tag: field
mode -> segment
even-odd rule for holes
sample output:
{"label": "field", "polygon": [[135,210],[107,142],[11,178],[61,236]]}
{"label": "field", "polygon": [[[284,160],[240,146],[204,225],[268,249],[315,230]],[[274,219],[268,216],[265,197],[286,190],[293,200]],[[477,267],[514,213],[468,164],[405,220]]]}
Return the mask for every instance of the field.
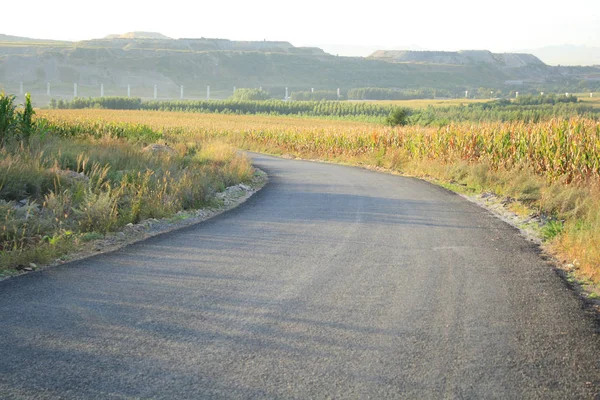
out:
{"label": "field", "polygon": [[[238,145],[246,142],[276,146],[282,150],[308,153],[312,156],[334,155],[355,156],[367,153],[386,153],[390,151],[401,150],[416,159],[437,159],[446,161],[463,160],[490,163],[494,168],[527,166],[541,176],[552,180],[565,179],[569,181],[583,182],[600,177],[600,127],[595,121],[578,118],[567,121],[556,120],[535,124],[513,123],[493,123],[474,125],[452,124],[443,128],[411,127],[395,128],[369,123],[335,120],[327,121],[289,117],[255,116],[242,116],[157,112],[91,110],[59,110],[39,112],[41,116],[46,116],[58,126],[65,121],[74,121],[81,126],[118,121],[123,123],[142,124],[162,132],[167,140],[178,140],[182,137],[212,138],[223,137]],[[87,129],[95,129],[93,125]]]}
{"label": "field", "polygon": [[[51,109],[102,109],[125,110],[170,111],[189,113],[211,113],[231,115],[295,116],[310,119],[319,118],[329,120],[349,120],[383,124],[390,123],[394,125],[446,126],[454,122],[470,122],[475,123],[499,121],[528,122],[537,122],[557,118],[584,117],[598,121],[600,114],[600,109],[578,102],[576,96],[521,96],[516,102],[504,99],[492,101],[474,101],[466,104],[456,101],[448,101],[434,106],[426,100],[418,102],[412,101],[393,102],[337,101],[293,101],[232,99],[228,100],[172,101],[143,101],[139,98],[115,97],[91,98],[78,98],[70,101],[54,100],[49,104]],[[399,104],[410,105],[428,105],[424,108],[408,108]],[[393,113],[402,113],[402,118],[391,118]]]}
{"label": "field", "polygon": [[391,105],[399,107],[405,107],[413,109],[418,109],[427,108],[428,106],[437,107],[443,107],[467,105],[469,104],[486,103],[492,101],[492,99],[472,99],[461,98],[457,99],[426,99],[404,100],[349,100],[349,102],[363,102],[386,105]]}
{"label": "field", "polygon": [[161,133],[166,142],[220,140],[240,148],[277,154],[291,154],[307,158],[320,159],[358,165],[372,165],[412,175],[434,178],[467,192],[492,192],[510,199],[513,210],[532,215],[540,215],[548,222],[541,232],[558,256],[572,267],[579,276],[600,283],[600,128],[598,121],[582,118],[558,119],[532,124],[519,122],[470,124],[456,123],[440,128],[412,126],[394,128],[371,123],[287,117],[201,114],[135,111],[84,110],[51,110],[38,113],[51,121],[58,131],[65,125],[63,135],[76,134],[68,127],[79,126],[85,131],[102,131],[104,125],[114,121],[126,124],[142,124]]}

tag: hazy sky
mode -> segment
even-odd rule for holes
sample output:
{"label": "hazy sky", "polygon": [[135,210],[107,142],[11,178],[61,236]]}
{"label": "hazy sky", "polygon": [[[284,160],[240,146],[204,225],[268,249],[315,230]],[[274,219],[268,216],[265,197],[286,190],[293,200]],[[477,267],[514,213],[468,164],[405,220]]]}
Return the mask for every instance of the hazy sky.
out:
{"label": "hazy sky", "polygon": [[108,34],[135,31],[156,31],[174,38],[185,37],[207,37],[237,40],[286,40],[297,46],[317,44],[379,45],[393,48],[404,45],[414,45],[432,50],[487,49],[498,52],[563,44],[600,46],[600,0],[571,0],[567,2],[531,0],[508,0],[492,2],[480,0],[362,1],[352,2],[315,0],[294,1],[270,0],[171,1],[151,2],[147,1],[109,0],[86,2],[66,0],[30,0],[26,2],[9,1],[3,3],[0,33],[39,38],[77,40],[103,37]]}

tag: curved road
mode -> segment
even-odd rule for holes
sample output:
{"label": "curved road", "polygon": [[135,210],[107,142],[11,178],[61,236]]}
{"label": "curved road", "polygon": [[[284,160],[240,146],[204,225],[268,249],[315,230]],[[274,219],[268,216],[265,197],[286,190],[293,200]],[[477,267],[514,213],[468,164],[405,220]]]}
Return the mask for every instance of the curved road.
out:
{"label": "curved road", "polygon": [[540,399],[593,398],[599,389],[600,342],[594,317],[562,282],[536,249],[513,229],[484,210],[444,190],[421,181],[342,166],[286,160],[257,155],[254,162],[270,174],[271,183],[241,207],[209,221],[107,254],[0,282],[0,399],[139,399],[261,398],[276,399],[335,398],[462,398]]}

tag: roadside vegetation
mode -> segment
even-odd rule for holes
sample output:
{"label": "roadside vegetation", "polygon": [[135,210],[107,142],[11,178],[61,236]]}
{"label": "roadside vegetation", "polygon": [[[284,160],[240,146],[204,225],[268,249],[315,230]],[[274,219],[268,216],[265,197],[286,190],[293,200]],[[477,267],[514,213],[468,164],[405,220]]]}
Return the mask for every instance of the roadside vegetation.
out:
{"label": "roadside vegetation", "polygon": [[162,132],[164,140],[205,141],[217,138],[240,148],[277,154],[292,154],[303,158],[320,159],[358,165],[371,165],[413,175],[437,179],[463,191],[474,193],[492,192],[510,200],[512,209],[521,213],[541,216],[548,222],[542,232],[558,256],[572,266],[579,276],[600,284],[600,130],[598,120],[580,117],[547,119],[536,123],[513,122],[451,123],[442,127],[396,126],[350,121],[329,121],[293,117],[255,116],[100,110],[56,110],[39,112],[56,126],[74,121],[99,125],[115,123],[142,124]]}
{"label": "roadside vegetation", "polygon": [[28,97],[24,107],[17,107],[13,97],[2,93],[0,99],[0,274],[27,267],[32,263],[47,263],[84,246],[87,241],[99,238],[130,223],[137,223],[146,219],[171,216],[179,211],[217,204],[214,195],[227,187],[251,179],[253,171],[249,160],[224,143],[214,140],[199,141],[190,136],[166,139],[160,128],[137,123],[70,120],[53,121],[35,116]]}

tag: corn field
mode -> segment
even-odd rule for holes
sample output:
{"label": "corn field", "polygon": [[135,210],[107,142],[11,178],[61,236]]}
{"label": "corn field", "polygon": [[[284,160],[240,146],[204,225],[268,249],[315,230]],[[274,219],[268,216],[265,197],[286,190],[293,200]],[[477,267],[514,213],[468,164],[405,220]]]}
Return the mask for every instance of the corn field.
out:
{"label": "corn field", "polygon": [[493,168],[509,168],[527,166],[537,174],[552,180],[562,179],[568,182],[581,182],[600,178],[600,123],[594,120],[578,117],[570,119],[555,119],[534,124],[518,122],[469,124],[465,123],[455,123],[439,128],[430,128],[413,126],[393,128],[373,124],[345,121],[320,121],[281,117],[178,114],[163,112],[148,112],[93,110],[71,110],[67,111],[49,111],[44,113],[56,127],[67,121],[77,120],[84,130],[101,130],[117,121],[121,123],[136,124],[136,130],[143,133],[147,128],[160,132],[167,138],[184,135],[204,138],[225,137],[232,143],[242,147],[246,144],[258,144],[283,151],[332,157],[355,156],[370,153],[384,154],[389,151],[401,150],[414,159],[429,159],[449,163],[459,161],[474,162],[485,162]]}

